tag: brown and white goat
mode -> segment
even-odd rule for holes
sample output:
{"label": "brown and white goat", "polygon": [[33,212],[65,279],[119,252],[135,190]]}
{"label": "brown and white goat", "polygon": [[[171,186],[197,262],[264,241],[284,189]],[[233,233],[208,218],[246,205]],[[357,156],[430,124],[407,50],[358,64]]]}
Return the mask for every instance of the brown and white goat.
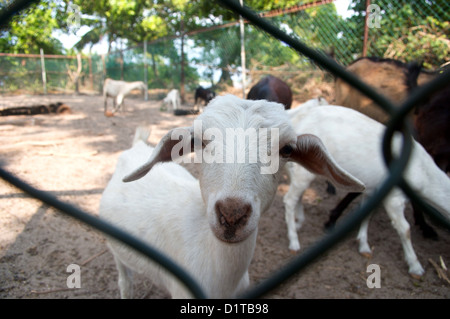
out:
{"label": "brown and white goat", "polygon": [[[435,76],[434,72],[423,70],[419,64],[414,62],[407,64],[397,60],[374,57],[364,57],[356,60],[347,66],[347,70],[355,74],[365,82],[373,87],[380,93],[387,97],[393,102],[398,104],[405,100],[412,88],[417,84],[421,85],[429,81]],[[389,118],[388,114],[372,100],[339,78],[335,81],[335,104],[351,108],[358,111],[385,125]]]}

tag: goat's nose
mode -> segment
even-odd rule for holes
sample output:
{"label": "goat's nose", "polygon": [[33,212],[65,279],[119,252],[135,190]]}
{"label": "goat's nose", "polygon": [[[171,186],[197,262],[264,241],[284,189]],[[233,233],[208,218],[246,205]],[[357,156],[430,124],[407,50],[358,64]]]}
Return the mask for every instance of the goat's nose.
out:
{"label": "goat's nose", "polygon": [[247,203],[240,199],[234,198],[225,198],[227,199],[217,201],[215,207],[216,205],[216,212],[219,221],[221,225],[231,227],[240,227],[245,226],[251,214],[252,210],[251,205]]}

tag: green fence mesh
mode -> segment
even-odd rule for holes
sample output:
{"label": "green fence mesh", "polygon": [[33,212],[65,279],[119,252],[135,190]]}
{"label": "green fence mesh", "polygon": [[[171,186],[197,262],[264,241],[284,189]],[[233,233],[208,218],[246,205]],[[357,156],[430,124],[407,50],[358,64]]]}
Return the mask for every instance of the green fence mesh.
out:
{"label": "green fence mesh", "polygon": [[[240,80],[241,69],[239,24],[221,28],[199,30],[187,33],[182,40],[180,36],[164,38],[148,43],[145,55],[143,42],[135,46],[101,56],[83,56],[81,72],[77,86],[73,79],[78,67],[76,57],[63,57],[45,56],[47,87],[48,93],[74,92],[75,90],[101,92],[101,85],[105,77],[128,81],[144,81],[147,73],[148,87],[166,89],[179,88],[183,83],[188,92],[201,83],[205,85],[232,84],[232,80]],[[399,59],[405,62],[414,61],[424,62],[425,67],[435,69],[450,60],[450,3],[446,1],[395,1],[380,0],[371,2],[373,7],[369,16],[366,44],[366,55]],[[346,65],[363,54],[366,1],[351,1],[351,9],[345,17],[341,16],[336,8],[338,1],[326,3],[295,12],[271,17],[270,22],[295,38],[301,39],[306,44],[327,54],[332,54],[337,62]],[[246,65],[250,80],[247,87],[263,73],[275,73],[294,87],[302,86],[318,68],[309,60],[299,55],[286,45],[260,32],[249,24],[245,25],[245,41]],[[38,56],[0,56],[0,94],[24,91],[31,93],[43,93],[41,61]],[[184,67],[184,84],[182,80],[182,63]],[[184,61],[181,56],[183,42]]]}
{"label": "green fence mesh", "polygon": [[[279,30],[292,31],[298,24],[288,24],[284,21],[275,23],[278,27],[273,27],[255,16],[249,11],[230,1],[220,0],[226,5],[237,10],[264,30],[318,63],[371,97],[383,107],[391,111],[392,118],[388,125],[383,141],[384,153],[389,162],[389,176],[375,193],[366,203],[333,231],[280,270],[241,297],[252,298],[260,297],[305,267],[338,241],[370,213],[395,185],[400,185],[405,192],[408,187],[402,179],[402,172],[405,168],[411,151],[412,136],[404,126],[402,129],[405,139],[399,158],[392,160],[389,155],[390,141],[397,127],[397,122],[401,122],[414,105],[436,90],[440,89],[450,81],[450,73],[447,71],[417,90],[395,111],[391,110],[392,104],[331,60],[323,57],[310,47],[322,49],[336,41],[340,42],[344,37],[339,28],[323,33],[315,33],[314,16],[320,16],[318,11],[301,12],[307,16],[302,21],[312,17],[310,24],[299,29],[305,31],[305,41],[301,42],[286,36]],[[182,63],[179,53],[181,46],[180,39],[171,40],[167,39],[150,44],[147,55],[138,47],[130,49],[101,58],[88,59],[88,66],[81,65],[81,81],[90,81],[95,76],[120,77],[129,81],[139,79],[142,74],[142,66],[146,66],[148,75],[152,70],[153,79],[148,81],[154,85],[163,85],[157,82],[170,79],[165,83],[175,85],[177,77],[169,72],[179,70]],[[437,28],[434,37],[440,38],[428,52],[427,61],[433,66],[446,61],[448,55],[440,55],[439,50],[448,50],[447,37],[439,34],[448,34],[448,18],[445,10],[446,2],[417,2],[405,3],[399,0],[400,10],[395,11],[393,5],[386,2],[382,10],[387,14],[400,15],[402,9],[410,13],[416,3],[426,4],[434,15],[436,12],[442,16],[434,19],[427,13],[420,17],[417,11],[410,20],[412,26],[395,28],[395,25],[385,33],[381,32],[383,23],[380,23],[380,34],[371,34],[373,45],[370,50],[384,50],[383,57],[392,47],[397,55],[409,49],[395,49],[396,45],[408,47],[413,40],[402,41],[416,32]],[[222,78],[226,72],[238,67],[238,63],[232,59],[238,49],[237,30],[233,28],[219,30],[202,38],[200,32],[183,40],[187,47],[198,48],[197,52],[187,54],[186,70],[193,70],[193,78],[210,77],[214,68],[220,68]],[[0,176],[44,202],[101,230],[119,239],[155,260],[168,269],[185,283],[197,297],[205,297],[202,291],[190,277],[162,256],[157,256],[153,250],[128,235],[81,211],[29,186],[0,168]],[[20,88],[20,83],[15,77],[21,77],[38,90],[40,61],[34,56],[28,60],[23,57],[2,57],[0,86],[5,87],[15,85]],[[252,47],[249,51],[250,61],[261,54],[270,55],[268,59],[249,63],[250,67],[254,64],[276,67],[280,65],[273,61],[281,55],[285,60],[290,52],[286,45],[274,42],[268,37],[262,34],[256,34],[260,47]],[[76,60],[54,60],[55,64],[49,63],[47,80],[50,88],[62,88],[69,82],[57,76],[64,74],[64,66],[69,76],[71,64]],[[300,68],[311,63],[305,58],[299,57],[289,63]],[[336,46],[336,59],[340,62],[344,61],[344,56],[351,55],[353,46],[348,46],[345,54],[341,56]],[[418,24],[413,21],[416,16],[420,20],[430,24]],[[252,29],[247,26],[248,39],[252,39]],[[389,42],[385,40],[388,36],[396,38]],[[408,195],[417,200],[412,192],[408,190]],[[152,60],[149,65],[149,54]],[[400,41],[394,45],[395,39]],[[361,41],[354,41],[359,45]],[[432,210],[426,210],[431,214]]]}

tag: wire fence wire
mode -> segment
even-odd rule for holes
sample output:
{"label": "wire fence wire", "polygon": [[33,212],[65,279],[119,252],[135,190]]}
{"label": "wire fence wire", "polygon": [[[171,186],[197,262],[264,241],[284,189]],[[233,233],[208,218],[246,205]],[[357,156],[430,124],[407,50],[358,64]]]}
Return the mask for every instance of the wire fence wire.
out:
{"label": "wire fence wire", "polygon": [[[218,2],[247,19],[253,24],[307,57],[353,86],[376,102],[391,115],[383,140],[383,152],[389,171],[389,176],[363,206],[353,212],[339,225],[332,232],[277,272],[268,279],[247,292],[241,297],[248,298],[260,297],[276,287],[284,281],[303,270],[325,252],[345,237],[349,232],[366,218],[374,208],[376,208],[395,186],[399,186],[411,196],[411,200],[420,203],[421,207],[426,208],[425,212],[442,221],[445,226],[450,230],[450,224],[440,213],[430,207],[412,191],[402,177],[403,172],[406,167],[412,148],[412,137],[410,128],[404,124],[407,115],[417,103],[422,102],[426,97],[450,83],[450,69],[411,95],[400,107],[395,107],[388,99],[377,93],[370,87],[350,73],[331,59],[305,45],[301,41],[294,39],[267,21],[260,18],[253,12],[235,1],[227,0],[218,0]],[[400,131],[403,135],[403,143],[400,155],[397,159],[393,159],[390,150],[391,140],[395,131]]]}
{"label": "wire fence wire", "polygon": [[[340,0],[307,0],[304,8],[269,15],[271,23],[292,37],[300,40],[308,46],[332,55],[339,64],[346,65],[363,55],[365,42],[365,55],[397,59],[405,62],[422,61],[427,69],[435,69],[450,60],[450,2],[421,0],[409,1],[397,1],[381,0],[373,1],[379,21],[371,17],[368,22],[375,24],[367,30],[367,36],[364,42],[366,0],[352,1],[352,14],[342,17],[335,8]],[[148,89],[166,89],[179,88],[181,84],[181,37],[183,37],[184,55],[184,84],[190,93],[201,83],[214,85],[231,84],[233,75],[237,79],[242,71],[240,67],[240,43],[239,26],[237,21],[187,32],[179,29],[179,35],[162,38],[149,42],[145,54],[143,42],[101,55],[84,56],[78,86],[82,92],[101,91],[103,80],[107,77],[118,80],[133,81],[144,81],[147,72]],[[295,53],[290,47],[262,32],[250,24],[245,24],[245,52],[251,83],[257,82],[262,74],[269,73],[278,76],[297,91],[314,74],[320,71],[310,58]],[[42,93],[41,61],[38,57],[12,56],[4,57],[0,55],[0,93],[9,93],[30,90],[34,93]],[[76,57],[55,58],[45,57],[49,93],[73,92],[76,88],[69,74],[77,69]]]}
{"label": "wire fence wire", "polygon": [[[395,106],[383,96],[376,93],[374,89],[359,80],[340,65],[320,52],[305,45],[302,41],[287,34],[266,20],[259,17],[252,11],[245,7],[241,7],[237,1],[225,0],[218,0],[219,3],[242,16],[255,26],[325,69],[344,80],[372,99],[391,115],[383,140],[383,153],[389,171],[389,175],[376,192],[358,209],[350,214],[331,232],[275,273],[269,278],[251,288],[239,297],[244,298],[254,298],[261,297],[294,275],[302,271],[313,263],[320,256],[340,241],[378,206],[393,187],[400,186],[412,200],[426,208],[425,212],[439,219],[446,228],[450,229],[450,223],[440,213],[433,209],[414,193],[409,186],[403,179],[402,175],[410,156],[413,142],[410,128],[405,124],[406,115],[418,103],[422,102],[426,97],[450,83],[450,71],[448,70],[430,82],[414,91],[402,105]],[[53,196],[37,190],[0,167],[0,177],[32,196],[68,215],[80,220],[112,237],[122,241],[164,267],[182,282],[190,290],[194,297],[201,298],[207,297],[196,281],[184,270],[174,263],[162,253],[142,242],[138,239],[107,223],[68,204],[62,202]],[[391,139],[398,130],[403,136],[403,145],[399,156],[395,159],[390,152]]]}

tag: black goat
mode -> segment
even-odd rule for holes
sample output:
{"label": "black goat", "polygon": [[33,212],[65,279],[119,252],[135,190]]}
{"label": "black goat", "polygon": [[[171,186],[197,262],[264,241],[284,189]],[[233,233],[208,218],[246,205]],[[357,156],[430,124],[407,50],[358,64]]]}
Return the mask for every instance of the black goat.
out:
{"label": "black goat", "polygon": [[203,100],[204,102],[204,106],[206,106],[216,95],[216,93],[210,89],[206,89],[200,86],[196,89],[195,94],[195,106],[197,109],[199,99]]}

